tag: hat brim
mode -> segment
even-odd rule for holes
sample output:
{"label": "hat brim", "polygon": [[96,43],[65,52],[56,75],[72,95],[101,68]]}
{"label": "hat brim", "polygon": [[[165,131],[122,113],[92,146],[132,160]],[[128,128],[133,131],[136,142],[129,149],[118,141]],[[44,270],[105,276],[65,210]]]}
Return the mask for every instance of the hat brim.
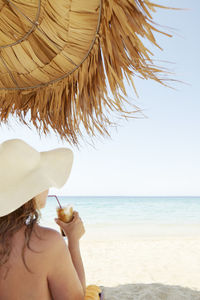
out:
{"label": "hat brim", "polygon": [[46,175],[51,183],[53,187],[60,188],[64,185],[68,178],[70,174],[73,162],[73,153],[70,149],[64,148],[58,148],[60,149],[56,149],[48,151],[42,152],[40,153],[41,157],[41,169],[48,175]]}
{"label": "hat brim", "polygon": [[70,174],[73,162],[73,153],[70,149],[64,148],[58,148],[50,151],[40,152],[40,159],[37,165],[33,171],[25,176],[20,182],[16,182],[14,185],[10,185],[5,194],[3,193],[1,194],[3,205],[1,208],[0,216],[6,215],[12,212],[37,195],[51,187],[61,188],[66,182]]}

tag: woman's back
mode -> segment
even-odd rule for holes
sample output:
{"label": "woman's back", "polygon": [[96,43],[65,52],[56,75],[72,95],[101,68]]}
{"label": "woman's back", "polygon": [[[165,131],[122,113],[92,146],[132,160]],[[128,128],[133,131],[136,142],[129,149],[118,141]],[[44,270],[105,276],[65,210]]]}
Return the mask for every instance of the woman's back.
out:
{"label": "woman's back", "polygon": [[25,227],[24,227],[14,235],[12,242],[13,248],[8,261],[4,266],[0,268],[0,299],[5,300],[28,300],[26,299],[37,300],[41,299],[44,300],[52,300],[52,298],[48,286],[47,274],[49,265],[51,263],[49,260],[50,241],[48,237],[51,233],[52,229],[41,227],[35,223],[34,228],[36,231],[43,239],[41,240],[36,236],[34,230],[31,235],[30,244],[31,249],[42,253],[37,253],[26,248],[25,255],[25,261],[29,269],[36,274],[32,274],[27,271],[23,262],[21,253],[24,243],[24,233]]}
{"label": "woman's back", "polygon": [[[25,238],[24,233],[25,227],[15,234],[12,241],[13,243],[13,248],[8,261],[0,270],[0,299],[3,300],[60,300],[84,300],[84,295],[83,290],[77,273],[74,267],[69,250],[65,242],[60,233],[53,229],[42,227],[37,224],[35,224],[30,240],[30,248],[34,250],[32,251],[26,247],[25,256],[25,262],[34,274],[28,272],[23,262],[21,254]],[[33,252],[35,251],[40,252],[40,253]],[[41,238],[40,240],[37,235]]]}

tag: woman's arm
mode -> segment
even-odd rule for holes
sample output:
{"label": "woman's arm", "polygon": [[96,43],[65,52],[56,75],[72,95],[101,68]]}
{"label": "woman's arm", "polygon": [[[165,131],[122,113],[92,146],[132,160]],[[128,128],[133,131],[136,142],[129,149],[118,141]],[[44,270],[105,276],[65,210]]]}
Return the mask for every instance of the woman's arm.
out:
{"label": "woman's arm", "polygon": [[72,262],[75,269],[84,293],[84,295],[86,291],[86,287],[85,274],[83,264],[81,256],[79,242],[80,238],[84,235],[85,231],[85,229],[82,221],[77,211],[74,211],[74,216],[72,221],[68,223],[63,222],[59,219],[55,219],[56,222],[63,230],[68,239],[68,247],[71,257]]}
{"label": "woman's arm", "polygon": [[48,250],[45,255],[45,257],[47,268],[47,279],[50,292],[52,296],[52,299],[57,300],[84,300],[84,296],[85,296],[81,282],[79,278],[76,270],[73,263],[70,251],[66,244],[65,240],[63,238],[60,233],[52,229],[49,229],[47,237],[49,243],[47,248]]}
{"label": "woman's arm", "polygon": [[83,288],[84,293],[85,295],[86,290],[86,286],[85,273],[83,264],[81,256],[79,240],[70,238],[68,238],[68,247],[71,255],[72,261],[76,270],[77,273],[80,281]]}

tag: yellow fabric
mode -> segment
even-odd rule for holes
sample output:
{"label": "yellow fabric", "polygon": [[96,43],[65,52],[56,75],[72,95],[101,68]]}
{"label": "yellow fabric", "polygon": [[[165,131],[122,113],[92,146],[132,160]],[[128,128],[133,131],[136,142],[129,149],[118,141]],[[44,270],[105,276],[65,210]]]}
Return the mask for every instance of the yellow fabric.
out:
{"label": "yellow fabric", "polygon": [[87,285],[86,292],[84,300],[98,300],[100,299],[99,294],[100,292],[101,294],[101,290],[98,286],[94,285],[89,285],[88,287]]}

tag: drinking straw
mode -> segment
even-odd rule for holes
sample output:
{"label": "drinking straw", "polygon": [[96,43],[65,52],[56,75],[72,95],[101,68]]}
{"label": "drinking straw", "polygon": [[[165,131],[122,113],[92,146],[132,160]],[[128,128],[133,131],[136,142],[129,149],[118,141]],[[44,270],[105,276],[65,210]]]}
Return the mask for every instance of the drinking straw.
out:
{"label": "drinking straw", "polygon": [[62,207],[59,201],[57,196],[55,195],[48,195],[48,197],[56,197],[56,199],[61,209],[62,209]]}
{"label": "drinking straw", "polygon": [[[62,207],[59,201],[57,196],[55,195],[48,195],[48,197],[55,197],[61,209],[62,209]],[[62,236],[65,237],[66,236],[63,230],[61,229],[60,229]]]}

